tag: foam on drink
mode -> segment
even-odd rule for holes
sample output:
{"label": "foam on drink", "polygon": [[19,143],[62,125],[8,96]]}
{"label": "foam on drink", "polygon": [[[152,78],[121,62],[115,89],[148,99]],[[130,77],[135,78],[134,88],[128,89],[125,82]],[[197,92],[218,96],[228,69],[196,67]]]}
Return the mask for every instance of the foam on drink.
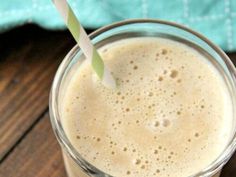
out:
{"label": "foam on drink", "polygon": [[117,78],[118,88],[114,90],[104,87],[92,70],[90,65],[85,62],[77,70],[67,88],[63,103],[62,120],[63,126],[67,135],[74,146],[86,160],[101,170],[111,175],[121,177],[125,176],[146,177],[154,176],[167,177],[186,177],[200,171],[216,159],[224,149],[231,134],[232,118],[232,105],[226,85],[219,72],[210,61],[196,50],[182,43],[166,39],[142,37],[122,40],[112,43],[101,48],[100,53],[113,74]]}

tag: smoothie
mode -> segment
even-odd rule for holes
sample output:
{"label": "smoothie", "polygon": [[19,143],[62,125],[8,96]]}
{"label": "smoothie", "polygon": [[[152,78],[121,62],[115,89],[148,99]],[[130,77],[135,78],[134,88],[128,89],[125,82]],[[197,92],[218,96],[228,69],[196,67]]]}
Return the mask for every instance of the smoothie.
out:
{"label": "smoothie", "polygon": [[[163,177],[188,177],[202,170],[213,162],[222,152],[231,136],[233,118],[232,113],[232,105],[228,90],[222,75],[209,56],[205,55],[194,48],[183,43],[168,39],[151,37],[141,37],[120,40],[106,45],[98,50],[117,81],[118,85],[117,89],[110,89],[103,86],[86,61],[80,66],[74,74],[66,89],[62,105],[62,125],[70,141],[84,159],[107,174],[118,177],[150,177],[154,176]],[[79,173],[69,167],[68,174],[74,175]]]}

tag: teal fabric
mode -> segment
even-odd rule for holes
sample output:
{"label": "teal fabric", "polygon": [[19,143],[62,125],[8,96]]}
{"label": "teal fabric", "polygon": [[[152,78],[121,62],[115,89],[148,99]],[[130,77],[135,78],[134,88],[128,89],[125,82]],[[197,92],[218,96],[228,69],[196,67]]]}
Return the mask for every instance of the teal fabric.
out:
{"label": "teal fabric", "polygon": [[[202,33],[225,50],[230,51],[236,50],[236,0],[68,0],[76,13],[84,27],[91,28],[97,28],[113,22],[131,18],[155,18],[177,22],[185,25],[191,28]],[[0,31],[5,31],[11,28],[28,23],[35,23],[45,28],[52,29],[65,29],[64,23],[50,0],[2,0],[0,4]]]}

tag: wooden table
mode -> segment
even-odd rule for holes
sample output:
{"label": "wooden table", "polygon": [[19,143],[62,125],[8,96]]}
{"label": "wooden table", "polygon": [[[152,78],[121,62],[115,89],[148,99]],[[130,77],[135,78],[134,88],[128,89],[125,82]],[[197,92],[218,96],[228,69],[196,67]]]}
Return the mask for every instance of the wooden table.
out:
{"label": "wooden table", "polygon": [[[63,58],[75,43],[68,31],[47,31],[32,25],[19,28],[6,33],[0,34],[0,177],[66,177],[59,146],[54,135],[49,121],[48,108],[48,99],[50,87],[56,70]],[[223,171],[222,177],[236,177],[236,154],[226,166]],[[228,54],[232,60],[236,63],[236,53]]]}

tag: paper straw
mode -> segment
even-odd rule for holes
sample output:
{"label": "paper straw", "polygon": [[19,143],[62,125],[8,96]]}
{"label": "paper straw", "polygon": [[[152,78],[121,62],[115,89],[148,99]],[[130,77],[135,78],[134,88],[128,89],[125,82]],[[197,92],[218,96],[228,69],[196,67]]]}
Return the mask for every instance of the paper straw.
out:
{"label": "paper straw", "polygon": [[76,41],[80,47],[84,54],[91,64],[91,65],[93,69],[104,85],[108,87],[114,88],[116,87],[116,83],[108,68],[106,68],[102,59],[94,46],[90,40],[84,29],[80,24],[79,20],[76,17],[70,6],[67,2],[66,0],[52,0],[59,12],[62,16],[68,28]]}

